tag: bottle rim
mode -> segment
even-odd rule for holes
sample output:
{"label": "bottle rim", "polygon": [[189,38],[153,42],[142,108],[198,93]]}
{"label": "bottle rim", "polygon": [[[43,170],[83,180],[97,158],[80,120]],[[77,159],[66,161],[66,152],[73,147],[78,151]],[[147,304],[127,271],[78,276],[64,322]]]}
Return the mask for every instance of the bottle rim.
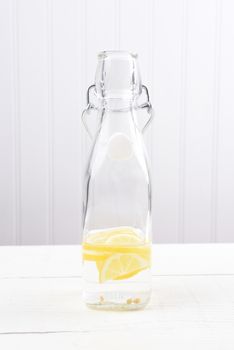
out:
{"label": "bottle rim", "polygon": [[139,56],[137,55],[139,54],[128,51],[120,50],[106,50],[98,53],[98,58],[101,59],[105,59],[112,56],[118,56],[123,58],[125,57],[126,59],[130,57],[135,59]]}

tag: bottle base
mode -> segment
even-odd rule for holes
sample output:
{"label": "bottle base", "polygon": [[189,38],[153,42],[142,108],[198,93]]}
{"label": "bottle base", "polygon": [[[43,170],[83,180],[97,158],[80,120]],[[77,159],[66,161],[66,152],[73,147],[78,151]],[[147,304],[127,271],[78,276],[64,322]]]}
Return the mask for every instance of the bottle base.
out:
{"label": "bottle base", "polygon": [[147,289],[148,285],[141,284],[137,283],[133,287],[131,283],[127,288],[126,284],[118,284],[118,286],[114,284],[103,285],[91,284],[86,284],[86,288],[84,291],[83,298],[86,305],[90,308],[98,310],[117,310],[121,311],[132,310],[136,310],[143,309],[148,303],[150,299],[151,293],[151,289]]}
{"label": "bottle base", "polygon": [[107,303],[101,303],[91,304],[86,302],[86,306],[91,309],[95,310],[114,311],[133,311],[140,310],[145,308],[149,301],[148,299],[146,302],[142,303],[137,303],[139,304],[133,303],[124,303],[124,304],[109,302],[111,303],[105,302]]}

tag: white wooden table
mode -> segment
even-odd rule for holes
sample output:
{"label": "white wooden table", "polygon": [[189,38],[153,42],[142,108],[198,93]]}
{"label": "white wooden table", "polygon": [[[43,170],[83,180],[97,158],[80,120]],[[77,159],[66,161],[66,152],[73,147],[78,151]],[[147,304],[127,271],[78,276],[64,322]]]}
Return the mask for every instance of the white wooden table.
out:
{"label": "white wooden table", "polygon": [[110,312],[89,310],[82,302],[81,295],[82,284],[81,273],[81,251],[79,246],[4,247],[0,247],[0,350],[35,350],[39,349],[88,350],[123,350],[131,349],[148,350],[174,349],[234,350],[234,244],[198,245],[159,245],[154,247],[153,270],[153,294],[151,302],[145,310],[132,312]]}

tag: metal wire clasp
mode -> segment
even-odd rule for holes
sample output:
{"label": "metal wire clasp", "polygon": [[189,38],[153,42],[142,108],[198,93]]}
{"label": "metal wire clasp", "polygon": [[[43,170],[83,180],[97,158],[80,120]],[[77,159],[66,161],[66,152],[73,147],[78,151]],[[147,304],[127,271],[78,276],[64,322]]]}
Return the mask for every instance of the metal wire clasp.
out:
{"label": "metal wire clasp", "polygon": [[[95,88],[95,84],[91,84],[93,85],[90,85],[87,91],[86,100],[87,98],[87,105],[85,109],[83,110],[82,115],[82,121],[86,131],[91,139],[93,139],[93,136],[88,127],[86,120],[86,115],[90,113],[93,110],[98,110],[98,106],[97,108],[90,100],[90,95],[91,91],[96,89]],[[142,90],[144,90],[147,98],[147,101],[136,107],[142,109],[147,109],[147,111],[149,115],[149,117],[142,129],[142,133],[145,131],[151,122],[153,117],[153,111],[149,96],[149,93],[147,87],[144,85],[142,85]],[[94,90],[94,94],[95,94],[95,92]]]}
{"label": "metal wire clasp", "polygon": [[87,91],[86,99],[87,101],[87,105],[85,109],[83,110],[82,115],[82,121],[86,131],[91,139],[93,139],[93,136],[88,127],[86,120],[86,115],[90,113],[91,110],[97,110],[97,108],[94,104],[90,102],[90,92],[95,89],[95,84],[91,85],[90,85]]}
{"label": "metal wire clasp", "polygon": [[153,117],[153,111],[149,96],[148,88],[144,85],[142,85],[142,89],[145,91],[147,99],[148,100],[137,107],[145,110],[146,108],[149,115],[149,117],[146,123],[142,129],[142,134],[145,131],[152,121]]}

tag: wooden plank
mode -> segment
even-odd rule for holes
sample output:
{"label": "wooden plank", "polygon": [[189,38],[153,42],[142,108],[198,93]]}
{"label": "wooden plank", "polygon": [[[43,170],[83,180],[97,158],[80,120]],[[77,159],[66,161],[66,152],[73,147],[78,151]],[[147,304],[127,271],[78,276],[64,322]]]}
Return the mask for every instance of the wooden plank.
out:
{"label": "wooden plank", "polygon": [[[153,291],[151,303],[143,312],[136,313],[126,312],[106,312],[104,318],[102,312],[87,309],[83,304],[81,296],[81,279],[62,278],[58,279],[25,279],[17,280],[13,279],[1,280],[0,299],[0,333],[64,332],[76,332],[78,337],[83,334],[89,335],[95,338],[99,333],[105,339],[106,334],[116,334],[131,335],[130,340],[134,334],[141,333],[140,341],[157,340],[154,335],[161,335],[164,340],[172,337],[178,341],[183,339],[187,341],[196,337],[201,340],[211,341],[213,335],[219,342],[227,337],[229,341],[234,339],[233,331],[234,323],[234,276],[158,276],[153,278]],[[0,335],[0,341],[5,339]]]}
{"label": "wooden plank", "polygon": [[69,277],[81,275],[81,250],[80,246],[61,246],[49,246],[19,247],[15,246],[11,247],[0,247],[0,277],[5,278],[18,278],[53,277]]}
{"label": "wooden plank", "polygon": [[187,55],[186,69],[185,104],[185,128],[184,132],[185,138],[183,147],[184,161],[182,165],[183,175],[184,180],[181,194],[183,202],[183,221],[180,228],[181,232],[181,240],[188,243],[205,242],[211,241],[212,235],[211,229],[212,217],[211,209],[212,173],[212,156],[213,134],[214,104],[214,88],[215,54],[216,16],[216,3],[212,0],[205,1],[199,0],[188,2]]}
{"label": "wooden plank", "polygon": [[153,100],[155,107],[155,116],[153,126],[153,156],[152,160],[153,172],[152,176],[153,184],[153,205],[152,209],[153,223],[153,235],[156,242],[172,243],[179,242],[178,229],[178,196],[179,170],[179,146],[181,107],[181,98],[182,90],[181,83],[182,69],[183,43],[184,1],[162,0],[154,2],[153,16],[153,60],[154,64],[153,69]]}
{"label": "wooden plank", "polygon": [[234,64],[233,66],[234,56],[233,44],[234,38],[234,24],[232,14],[234,10],[234,6],[233,1],[222,1],[221,17],[220,40],[221,53],[220,51],[220,73],[219,77],[220,81],[220,90],[217,97],[219,99],[217,107],[217,138],[216,161],[216,168],[213,170],[216,171],[216,184],[217,188],[215,220],[215,237],[218,242],[225,241],[233,242],[234,238],[234,217],[233,213],[234,203],[234,159],[233,155],[234,141],[233,135],[234,133],[234,101],[233,97],[234,81]]}
{"label": "wooden plank", "polygon": [[12,43],[13,43],[13,27],[14,29],[13,14],[9,15],[12,11],[11,2],[1,1],[0,4],[0,66],[0,120],[1,124],[0,131],[0,162],[1,166],[0,175],[1,178],[0,183],[0,211],[1,215],[0,224],[0,244],[11,244],[16,243],[16,231],[13,223],[14,221],[15,208],[14,203],[14,192],[13,187],[15,178],[14,175],[14,156],[15,152],[14,141],[14,122],[17,118],[12,107],[15,101],[14,96],[15,91],[12,87],[14,66],[13,61],[13,55],[14,51]]}
{"label": "wooden plank", "polygon": [[95,349],[100,350],[105,350],[110,349],[115,350],[133,348],[136,350],[141,350],[145,348],[149,350],[161,349],[166,350],[176,349],[187,350],[187,349],[194,350],[202,349],[209,350],[218,350],[222,349],[229,350],[233,350],[233,341],[232,325],[227,325],[223,327],[215,324],[212,328],[204,324],[179,322],[179,324],[166,324],[162,323],[151,329],[139,329],[139,332],[127,329],[122,331],[112,331],[108,333],[104,332],[87,332],[75,334],[48,334],[8,335],[0,336],[0,345],[6,350],[12,350],[19,346],[20,349],[29,350],[53,349],[60,350],[92,350],[95,343]]}
{"label": "wooden plank", "polygon": [[50,162],[51,172],[51,210],[50,214],[52,242],[56,244],[71,244],[76,243],[81,240],[80,234],[81,230],[81,197],[82,193],[81,174],[82,170],[81,163],[81,111],[82,107],[81,94],[81,88],[82,54],[81,47],[82,29],[80,24],[82,13],[81,1],[70,0],[68,1],[58,0],[60,1],[53,1],[50,11],[49,32],[51,37],[49,45],[51,65],[51,104],[52,104],[50,117],[52,120],[50,140],[51,144],[51,158]]}
{"label": "wooden plank", "polygon": [[[0,247],[0,278],[25,278],[48,277],[66,277],[81,276],[82,271],[81,252],[81,246],[74,246],[12,247]],[[183,275],[230,274],[234,274],[234,244],[211,244],[209,245],[195,244],[185,245],[153,245],[153,258],[152,271],[155,276],[165,275]]]}
{"label": "wooden plank", "polygon": [[20,220],[19,221],[19,240],[21,244],[41,244],[47,242],[47,228],[48,224],[47,209],[47,100],[47,91],[45,87],[47,83],[47,45],[46,34],[47,30],[46,23],[46,0],[39,1],[41,2],[27,0],[17,1],[18,17],[18,26],[17,30],[19,49],[19,115],[20,121],[19,128],[19,145],[16,146],[20,148],[19,173],[20,184],[19,193],[20,198],[19,209]]}

